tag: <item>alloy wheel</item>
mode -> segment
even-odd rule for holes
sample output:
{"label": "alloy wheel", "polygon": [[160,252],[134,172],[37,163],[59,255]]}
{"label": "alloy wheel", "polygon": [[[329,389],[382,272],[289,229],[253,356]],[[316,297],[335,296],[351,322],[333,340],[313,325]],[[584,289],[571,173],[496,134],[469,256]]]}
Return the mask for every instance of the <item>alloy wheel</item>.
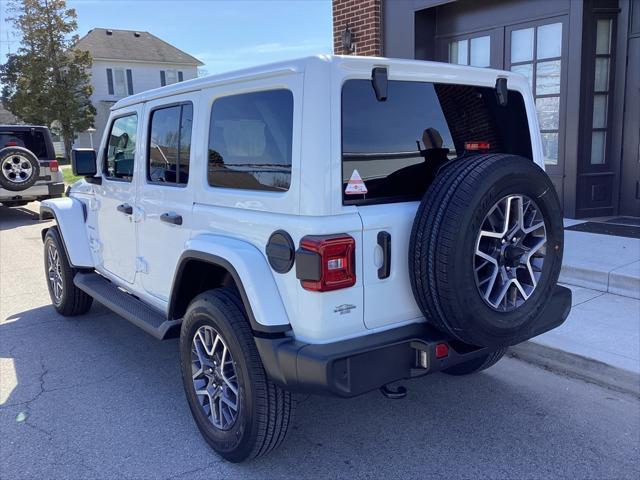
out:
{"label": "alloy wheel", "polygon": [[191,361],[193,386],[199,403],[205,414],[214,427],[223,430],[229,430],[234,424],[238,415],[240,395],[235,363],[224,339],[213,327],[207,325],[199,327],[192,340]]}
{"label": "alloy wheel", "polygon": [[61,303],[64,289],[63,285],[62,266],[59,251],[53,243],[49,243],[47,250],[47,272],[51,290],[55,304],[58,305]]}
{"label": "alloy wheel", "polygon": [[30,178],[33,173],[33,167],[27,158],[20,155],[11,155],[4,159],[0,168],[4,177],[12,182],[18,184],[26,182]]}
{"label": "alloy wheel", "polygon": [[494,204],[485,217],[477,237],[474,258],[474,267],[476,286],[484,301],[493,309],[500,312],[509,312],[523,305],[534,291],[539,281],[546,256],[546,247],[547,239],[545,222],[539,207],[532,199],[524,195],[507,195]]}

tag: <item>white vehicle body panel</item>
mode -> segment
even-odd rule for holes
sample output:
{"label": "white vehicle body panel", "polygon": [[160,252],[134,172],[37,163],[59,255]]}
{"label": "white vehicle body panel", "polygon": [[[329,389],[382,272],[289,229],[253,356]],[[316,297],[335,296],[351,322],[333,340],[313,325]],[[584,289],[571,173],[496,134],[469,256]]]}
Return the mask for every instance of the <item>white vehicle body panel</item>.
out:
{"label": "white vehicle body panel", "polygon": [[[150,120],[150,114],[153,110],[163,106],[191,102],[195,119],[203,109],[194,94],[184,94],[145,103],[144,114],[139,124],[140,137],[144,139],[144,149],[143,162],[137,162],[137,169],[135,173],[138,183],[135,206],[138,214],[137,228],[138,248],[136,260],[140,283],[145,293],[152,296],[154,304],[164,310],[168,301],[172,286],[166,277],[176,270],[178,260],[190,237],[192,228],[191,215],[196,179],[183,186],[155,184],[147,180],[146,159],[148,148],[148,135]],[[161,221],[161,215],[166,214],[182,216],[183,224],[177,225]],[[191,147],[190,158],[190,166],[196,165],[196,157],[206,155],[206,151],[198,150],[197,155]]]}
{"label": "white vehicle body panel", "polygon": [[85,267],[89,268],[94,267],[94,263],[87,239],[85,217],[83,206],[81,200],[66,197],[66,198],[47,199],[41,202],[41,208],[47,209],[52,212],[60,230],[70,262],[75,267]]}
{"label": "white vehicle body panel", "polygon": [[[133,215],[127,215],[117,210],[119,205],[127,205],[135,206],[135,202],[138,180],[135,168],[132,182],[112,179],[103,176],[102,185],[94,185],[97,219],[97,224],[100,246],[100,260],[97,265],[98,270],[129,284],[133,284],[136,276],[136,223]],[[142,115],[142,104],[119,110],[116,115],[111,118],[102,143],[99,159],[104,160],[108,139],[110,127],[115,118],[121,117],[132,114],[137,114],[139,126]],[[138,126],[138,134],[135,154],[136,160],[144,158],[145,150]],[[100,165],[99,172],[103,172],[103,163],[99,161]]]}
{"label": "white vehicle body panel", "polygon": [[[237,269],[257,321],[264,325],[291,324],[291,334],[307,343],[329,343],[424,320],[410,290],[407,256],[411,226],[418,202],[409,202],[358,207],[342,204],[341,84],[350,79],[370,79],[372,67],[387,67],[389,80],[449,83],[494,87],[498,77],[508,77],[508,88],[522,93],[527,113],[533,160],[544,169],[542,149],[533,99],[525,77],[508,72],[430,62],[377,58],[319,56],[221,75],[196,79],[131,96],[119,101],[112,109],[112,118],[134,110],[139,114],[138,140],[133,183],[103,181],[102,185],[83,186],[85,201],[97,205],[89,210],[88,227],[73,224],[74,232],[63,237],[86,245],[77,260],[95,266],[98,271],[158,309],[166,312],[178,259],[185,250],[197,250],[224,258]],[[293,140],[290,190],[283,192],[257,191],[210,187],[207,181],[208,139],[212,103],[219,97],[274,88],[288,88],[294,95]],[[288,231],[297,247],[305,235],[345,233],[356,239],[356,284],[351,288],[319,293],[302,289],[294,268],[283,275],[271,270],[264,252],[269,236],[279,228]],[[190,100],[194,107],[189,184],[184,188],[147,183],[146,165],[149,111],[157,106]],[[391,277],[379,280],[380,253],[376,240],[377,232],[385,230],[393,236]],[[185,221],[181,227],[160,222],[158,216],[168,211],[180,213]],[[89,227],[95,222],[101,250],[92,257],[86,244],[93,235]],[[115,210],[119,203],[128,203],[136,208],[135,222]],[[98,155],[100,171],[106,143],[104,138]],[[354,306],[344,312],[343,305]]]}
{"label": "white vehicle body panel", "polygon": [[285,324],[289,323],[288,317],[269,266],[262,252],[249,243],[231,237],[212,234],[200,234],[188,241],[185,246],[185,251],[191,251],[200,252],[224,259],[231,264],[240,278],[245,292],[249,300],[254,317],[259,324],[268,326]]}

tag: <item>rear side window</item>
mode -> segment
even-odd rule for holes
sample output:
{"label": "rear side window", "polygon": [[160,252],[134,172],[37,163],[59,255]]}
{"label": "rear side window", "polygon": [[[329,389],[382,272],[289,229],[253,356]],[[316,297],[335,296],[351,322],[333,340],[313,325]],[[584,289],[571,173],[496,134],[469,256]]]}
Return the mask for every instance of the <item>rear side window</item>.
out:
{"label": "rear side window", "polygon": [[184,185],[188,183],[193,108],[190,103],[157,109],[151,113],[148,153],[147,179],[151,182],[172,185]]}
{"label": "rear side window", "polygon": [[[494,89],[470,86],[436,84],[425,82],[389,81],[386,102],[377,100],[370,80],[349,80],[344,83],[342,93],[342,175],[344,204],[369,204],[416,200],[421,198],[440,168],[449,161],[465,154],[466,143],[481,142],[490,146],[487,151],[519,154],[531,158],[531,147],[524,101],[519,93],[510,91],[507,107],[498,106]],[[351,183],[364,185],[366,192],[361,188],[350,188]]]}
{"label": "rear side window", "polygon": [[235,95],[217,99],[212,106],[209,136],[208,159],[208,184],[215,187],[271,191],[287,191],[290,185],[292,154],[293,110],[293,96],[291,91],[282,89]]}
{"label": "rear side window", "polygon": [[105,154],[104,175],[109,179],[131,181],[133,176],[137,133],[137,114],[133,114],[117,118],[112,123],[108,138],[108,142]]}
{"label": "rear side window", "polygon": [[38,159],[53,159],[54,157],[48,154],[46,141],[43,132],[35,130],[31,131],[24,131],[6,132],[0,133],[0,148],[3,148],[7,146],[17,146],[26,148],[36,155]]}

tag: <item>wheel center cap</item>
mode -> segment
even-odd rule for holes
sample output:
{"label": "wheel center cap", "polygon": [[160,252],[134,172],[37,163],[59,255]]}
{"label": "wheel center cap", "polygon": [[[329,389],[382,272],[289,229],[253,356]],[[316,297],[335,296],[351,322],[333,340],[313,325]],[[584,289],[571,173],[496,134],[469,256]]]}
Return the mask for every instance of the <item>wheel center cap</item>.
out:
{"label": "wheel center cap", "polygon": [[506,266],[511,267],[515,267],[519,265],[522,257],[526,251],[523,248],[516,245],[509,245],[504,249],[503,256],[504,262]]}

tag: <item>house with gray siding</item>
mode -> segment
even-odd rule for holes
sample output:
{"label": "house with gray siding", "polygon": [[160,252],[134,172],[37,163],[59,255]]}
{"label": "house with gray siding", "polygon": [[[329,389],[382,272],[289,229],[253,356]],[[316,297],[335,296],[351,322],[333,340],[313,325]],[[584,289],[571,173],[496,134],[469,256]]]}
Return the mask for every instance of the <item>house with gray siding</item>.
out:
{"label": "house with gray siding", "polygon": [[203,64],[196,58],[182,51],[148,32],[138,31],[95,28],[79,40],[75,48],[91,52],[93,63],[91,69],[91,82],[93,86],[92,102],[96,109],[95,132],[91,134],[87,132],[80,133],[73,147],[85,147],[98,146],[107,122],[110,108],[117,100],[132,94],[197,77],[197,68]]}

